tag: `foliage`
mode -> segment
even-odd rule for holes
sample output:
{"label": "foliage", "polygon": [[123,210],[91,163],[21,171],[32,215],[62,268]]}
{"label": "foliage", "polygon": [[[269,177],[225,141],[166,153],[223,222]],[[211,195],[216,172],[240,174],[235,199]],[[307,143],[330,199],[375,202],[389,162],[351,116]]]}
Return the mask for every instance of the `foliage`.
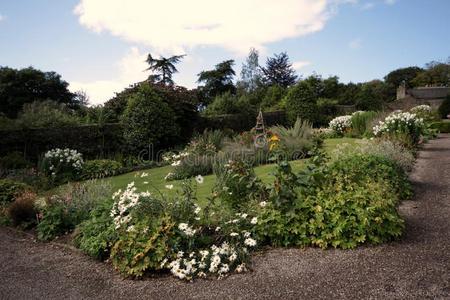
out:
{"label": "foliage", "polygon": [[73,149],[65,148],[67,149],[62,149],[56,148],[46,152],[42,161],[42,168],[44,173],[48,176],[56,183],[63,183],[72,180],[77,179],[82,172],[82,168],[84,163],[82,158],[82,154]]}
{"label": "foliage", "polygon": [[74,241],[76,246],[89,255],[97,259],[103,260],[109,257],[111,247],[117,240],[117,236],[111,215],[110,214],[112,206],[112,201],[108,200],[100,203],[91,211],[88,219],[78,225]]}
{"label": "foliage", "polygon": [[284,104],[282,100],[285,96],[287,91],[284,87],[277,85],[272,85],[267,88],[261,101],[261,107],[264,111],[271,110],[284,109],[285,102]]}
{"label": "foliage", "polygon": [[149,86],[144,85],[139,88],[137,93],[130,98],[125,112],[123,116],[122,123],[124,127],[124,137],[130,148],[135,152],[146,149],[152,145],[156,147],[162,147],[171,143],[175,138],[179,132],[179,127],[176,122],[176,118],[175,114],[168,104],[164,102],[155,90]]}
{"label": "foliage", "polygon": [[256,90],[262,83],[262,74],[259,65],[259,52],[255,48],[251,48],[247,58],[246,59],[245,63],[243,63],[241,73],[241,79],[237,84],[241,86],[248,92]]}
{"label": "foliage", "polygon": [[450,115],[450,95],[448,95],[439,107],[438,110],[438,112],[441,118],[444,119],[448,118],[448,115]]}
{"label": "foliage", "polygon": [[246,102],[247,98],[243,97],[238,98],[237,96],[230,93],[230,92],[226,92],[215,97],[211,103],[207,107],[204,112],[205,115],[210,116],[214,116],[226,114],[237,114],[242,113],[247,111],[250,104]]}
{"label": "foliage", "polygon": [[293,127],[276,126],[270,127],[270,132],[279,138],[280,138],[278,149],[283,152],[283,156],[288,160],[292,160],[304,158],[307,156],[309,151],[316,145],[317,141],[313,135],[312,124],[306,120],[304,121],[299,118],[298,117]]}
{"label": "foliage", "polygon": [[56,194],[49,198],[45,204],[40,209],[41,213],[41,217],[37,226],[38,238],[42,240],[51,240],[57,236],[73,230],[80,223],[88,219],[91,211],[100,203],[109,198],[110,194],[110,187],[107,183],[94,181],[89,181],[82,183],[70,184],[66,186]]}
{"label": "foliage", "polygon": [[234,94],[236,89],[233,83],[233,78],[235,75],[235,71],[233,70],[234,60],[228,60],[217,64],[213,70],[203,71],[198,74],[198,83],[202,83],[204,84],[200,89],[206,104],[208,103],[217,96],[227,92]]}
{"label": "foliage", "polygon": [[303,80],[299,82],[288,90],[287,94],[284,100],[286,107],[287,116],[289,121],[293,123],[299,117],[303,120],[308,120],[312,122],[316,121],[317,111],[317,95],[315,90],[308,82]]}
{"label": "foliage", "polygon": [[180,62],[180,60],[186,55],[178,55],[172,56],[168,58],[161,56],[159,59],[153,58],[151,54],[149,53],[146,60],[150,67],[146,70],[150,70],[154,73],[148,77],[153,81],[167,85],[173,85],[174,83],[172,79],[173,74],[179,72],[174,65]]}
{"label": "foliage", "polygon": [[113,176],[119,173],[123,167],[121,163],[113,160],[100,159],[98,160],[89,160],[85,162],[84,161],[81,178],[86,179],[95,179]]}
{"label": "foliage", "polygon": [[436,129],[437,130],[441,133],[450,133],[450,122],[435,122],[430,125],[430,126],[432,129]]}
{"label": "foliage", "polygon": [[266,66],[261,68],[263,75],[263,81],[268,85],[278,85],[283,87],[287,87],[292,85],[296,82],[297,78],[295,71],[292,66],[289,60],[289,57],[286,52],[283,52],[279,54],[274,54],[274,57],[269,57],[266,62]]}
{"label": "foliage", "polygon": [[24,192],[31,189],[31,187],[24,183],[8,179],[0,179],[0,204],[6,204],[11,202],[14,201],[15,197]]}
{"label": "foliage", "polygon": [[13,151],[4,156],[0,158],[0,169],[8,170],[15,169],[23,169],[28,167],[32,164],[31,163],[25,159],[23,154],[17,151]]}
{"label": "foliage", "polygon": [[378,113],[371,111],[358,111],[354,113],[353,113],[351,117],[351,124],[352,134],[356,136],[361,137],[366,135],[370,135],[372,130],[372,126],[371,126],[373,121],[378,115]]}
{"label": "foliage", "polygon": [[29,227],[31,225],[35,224],[37,211],[35,207],[36,194],[30,191],[26,191],[16,196],[14,201],[9,206],[7,210],[7,214],[12,221],[13,225],[21,225],[25,227]]}
{"label": "foliage", "polygon": [[420,73],[416,76],[412,82],[416,86],[450,86],[450,60],[446,62],[441,62],[433,61],[427,64],[425,68],[425,71]]}
{"label": "foliage", "polygon": [[217,179],[214,191],[218,198],[224,203],[234,209],[242,209],[248,206],[248,202],[253,198],[257,198],[264,194],[260,180],[257,178],[251,165],[245,161],[235,160],[231,160],[224,164],[216,164],[214,170]]}
{"label": "foliage", "polygon": [[60,75],[54,72],[44,72],[30,67],[18,70],[6,67],[0,67],[0,112],[11,118],[15,118],[22,108],[25,103],[39,102],[49,100],[55,101],[59,103],[67,104],[71,108],[77,108],[79,105],[73,95],[68,89],[68,83],[61,79]]}
{"label": "foliage", "polygon": [[68,109],[66,105],[52,101],[48,100],[44,101],[37,101],[24,104],[22,112],[19,113],[16,123],[23,128],[40,128],[57,127],[74,126],[81,123],[81,121],[73,112]]}
{"label": "foliage", "polygon": [[318,114],[316,123],[319,125],[323,126],[327,126],[332,119],[338,114],[337,107],[338,102],[336,99],[324,98],[321,98],[317,99],[317,108]]}
{"label": "foliage", "polygon": [[356,97],[356,105],[357,109],[368,111],[378,111],[382,109],[383,103],[386,98],[386,86],[382,81],[378,80],[375,80],[361,84],[360,89]]}
{"label": "foliage", "polygon": [[413,79],[417,77],[421,73],[424,71],[422,68],[416,66],[401,68],[390,72],[383,78],[389,90],[389,97],[394,100],[396,96],[396,91],[398,87],[404,83],[406,88],[410,88],[414,86],[413,83]]}

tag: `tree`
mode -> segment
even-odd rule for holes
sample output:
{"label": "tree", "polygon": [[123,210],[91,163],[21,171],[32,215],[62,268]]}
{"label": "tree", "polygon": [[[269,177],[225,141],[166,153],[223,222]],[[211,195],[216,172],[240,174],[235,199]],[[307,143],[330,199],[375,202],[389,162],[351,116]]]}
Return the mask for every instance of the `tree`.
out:
{"label": "tree", "polygon": [[243,63],[241,73],[241,79],[238,84],[243,87],[245,91],[249,92],[253,91],[261,85],[262,76],[261,71],[259,64],[259,54],[257,50],[253,48],[251,48],[248,56],[245,63]]}
{"label": "tree", "polygon": [[172,85],[175,83],[172,79],[173,74],[178,72],[174,64],[178,64],[185,55],[180,55],[172,56],[168,58],[162,56],[158,59],[156,59],[149,53],[147,57],[146,61],[149,65],[149,68],[147,70],[153,71],[153,74],[149,76],[149,81],[158,83],[162,83],[166,85]]}
{"label": "tree", "polygon": [[266,62],[266,67],[262,67],[261,70],[264,76],[264,80],[267,85],[279,85],[283,87],[287,87],[292,85],[296,82],[297,78],[295,71],[292,67],[292,65],[289,60],[287,53],[283,52],[279,54],[275,54],[274,57],[268,58]]}
{"label": "tree", "polygon": [[356,104],[357,108],[361,110],[372,111],[376,111],[381,110],[386,98],[385,97],[385,85],[383,81],[379,80],[373,80],[368,82],[361,84],[361,88],[356,97]]}
{"label": "tree", "polygon": [[236,89],[233,83],[233,78],[235,75],[235,71],[233,70],[234,60],[226,60],[216,65],[214,69],[212,70],[203,71],[198,74],[198,83],[204,83],[204,85],[199,88],[204,96],[203,102],[209,103],[215,96],[228,92],[235,95]]}
{"label": "tree", "polygon": [[445,63],[433,61],[427,64],[425,71],[417,75],[412,82],[415,86],[450,86],[450,60]]}
{"label": "tree", "polygon": [[24,104],[29,103],[50,100],[60,103],[66,104],[70,108],[77,109],[79,106],[73,94],[68,89],[68,83],[61,79],[60,75],[54,72],[44,72],[30,67],[19,70],[7,67],[0,67],[0,113],[4,113],[7,117],[16,118],[18,114],[21,110]]}
{"label": "tree", "polygon": [[387,74],[384,79],[386,86],[387,91],[387,95],[388,100],[394,100],[396,97],[396,92],[398,87],[404,83],[407,88],[410,88],[414,86],[413,81],[420,73],[424,72],[424,69],[414,66],[412,67],[410,67],[397,69]]}
{"label": "tree", "polygon": [[124,137],[131,150],[137,152],[146,149],[152,145],[157,148],[164,147],[170,146],[176,139],[179,132],[179,128],[176,122],[176,118],[175,114],[168,104],[164,102],[155,90],[150,85],[143,85],[139,87],[138,92],[130,97],[125,111],[122,120],[124,128]]}

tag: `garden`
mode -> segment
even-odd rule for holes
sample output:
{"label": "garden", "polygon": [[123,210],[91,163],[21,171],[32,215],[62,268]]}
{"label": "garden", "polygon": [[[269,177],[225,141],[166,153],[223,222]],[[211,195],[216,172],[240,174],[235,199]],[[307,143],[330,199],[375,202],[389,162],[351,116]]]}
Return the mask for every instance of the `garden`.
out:
{"label": "garden", "polygon": [[[173,94],[162,88],[141,87],[130,99],[124,112],[123,139],[134,158],[117,155],[96,160],[76,148],[54,148],[41,152],[36,162],[29,161],[17,152],[8,153],[0,161],[3,172],[0,182],[0,223],[32,232],[43,242],[55,240],[73,245],[91,257],[106,262],[125,277],[140,278],[153,274],[171,274],[179,279],[191,281],[197,278],[222,278],[232,273],[252,271],[252,254],[273,247],[310,247],[350,249],[363,245],[385,243],[399,238],[406,227],[397,209],[401,201],[412,198],[412,190],[408,175],[412,171],[419,146],[436,136],[439,117],[428,105],[419,105],[407,111],[359,111],[331,118],[326,127],[297,116],[288,123],[268,126],[260,113],[253,129],[240,131],[213,129],[198,131],[188,140],[169,147],[183,128],[182,121],[161,95]],[[144,161],[138,150],[147,147],[149,140],[159,151],[154,159]]]}

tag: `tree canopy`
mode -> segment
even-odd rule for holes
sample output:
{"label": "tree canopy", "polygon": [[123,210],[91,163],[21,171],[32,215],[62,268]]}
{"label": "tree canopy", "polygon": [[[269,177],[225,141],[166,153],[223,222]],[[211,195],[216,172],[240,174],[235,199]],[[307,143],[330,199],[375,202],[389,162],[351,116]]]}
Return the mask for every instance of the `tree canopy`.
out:
{"label": "tree canopy", "polygon": [[291,63],[289,62],[289,58],[286,52],[281,52],[283,53],[273,55],[275,57],[269,57],[266,62],[266,66],[261,68],[264,75],[264,80],[266,84],[271,85],[278,85],[283,87],[287,87],[292,85],[297,81],[297,77]]}
{"label": "tree canopy", "polygon": [[158,59],[154,58],[149,52],[146,61],[150,67],[146,70],[150,70],[154,73],[149,76],[150,81],[157,83],[162,83],[168,85],[173,85],[174,83],[172,78],[173,74],[178,72],[177,68],[176,68],[175,64],[179,63],[185,55],[178,55],[172,56],[167,58],[162,56]]}
{"label": "tree canopy", "polygon": [[29,103],[50,100],[68,105],[71,108],[77,108],[81,105],[73,93],[68,90],[68,83],[60,78],[62,77],[55,72],[44,72],[31,67],[20,69],[15,69],[7,67],[0,67],[0,112],[11,118],[16,118],[18,114],[22,109],[24,104]]}
{"label": "tree canopy", "polygon": [[214,69],[212,70],[203,71],[198,74],[198,83],[203,83],[204,85],[200,88],[206,101],[205,102],[210,102],[215,96],[223,94],[227,92],[234,94],[236,90],[236,88],[233,83],[233,78],[236,74],[233,68],[234,60],[226,60],[216,65]]}

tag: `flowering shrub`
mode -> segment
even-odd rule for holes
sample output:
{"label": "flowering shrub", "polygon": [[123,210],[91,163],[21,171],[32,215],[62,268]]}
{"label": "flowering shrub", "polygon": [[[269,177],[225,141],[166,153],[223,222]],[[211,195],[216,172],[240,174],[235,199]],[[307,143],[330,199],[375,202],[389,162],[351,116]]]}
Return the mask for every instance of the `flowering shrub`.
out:
{"label": "flowering shrub", "polygon": [[83,165],[82,176],[83,179],[95,179],[107,177],[117,175],[122,168],[122,164],[116,161],[112,160],[102,159],[97,160],[90,160],[86,161]]}
{"label": "flowering shrub", "polygon": [[346,116],[341,116],[337,117],[330,121],[329,126],[330,130],[331,129],[338,134],[342,135],[344,133],[350,129],[351,127],[351,120],[352,116],[348,115],[344,115]]}
{"label": "flowering shrub", "polygon": [[[111,250],[111,260],[114,266],[122,273],[129,276],[140,277],[147,271],[170,270],[177,278],[190,280],[196,277],[203,277],[209,274],[215,274],[221,277],[232,271],[245,271],[250,250],[258,245],[251,232],[252,228],[258,223],[257,217],[251,217],[247,214],[236,214],[235,218],[225,222],[220,212],[209,208],[207,215],[195,202],[194,191],[189,182],[185,182],[182,194],[174,199],[165,199],[147,192],[138,192],[132,183],[128,185],[125,191],[119,191],[114,194],[115,201],[111,210],[111,216],[118,238]],[[200,185],[203,181],[202,176],[197,176],[196,180]]]}
{"label": "flowering shrub", "polygon": [[426,119],[424,120],[429,120],[433,118],[432,113],[432,108],[428,105],[418,105],[420,106],[416,106],[410,109],[410,113],[414,114],[419,118]]}
{"label": "flowering shrub", "polygon": [[407,112],[395,112],[386,117],[384,121],[380,121],[379,124],[373,127],[373,132],[375,136],[390,135],[398,135],[405,134],[409,136],[414,144],[418,143],[419,139],[425,128],[423,119],[418,117],[414,114]]}
{"label": "flowering shrub", "polygon": [[66,149],[55,148],[46,152],[44,156],[43,163],[43,168],[45,173],[50,176],[55,181],[63,181],[75,179],[81,173],[83,164],[82,154],[75,150],[66,148]]}

